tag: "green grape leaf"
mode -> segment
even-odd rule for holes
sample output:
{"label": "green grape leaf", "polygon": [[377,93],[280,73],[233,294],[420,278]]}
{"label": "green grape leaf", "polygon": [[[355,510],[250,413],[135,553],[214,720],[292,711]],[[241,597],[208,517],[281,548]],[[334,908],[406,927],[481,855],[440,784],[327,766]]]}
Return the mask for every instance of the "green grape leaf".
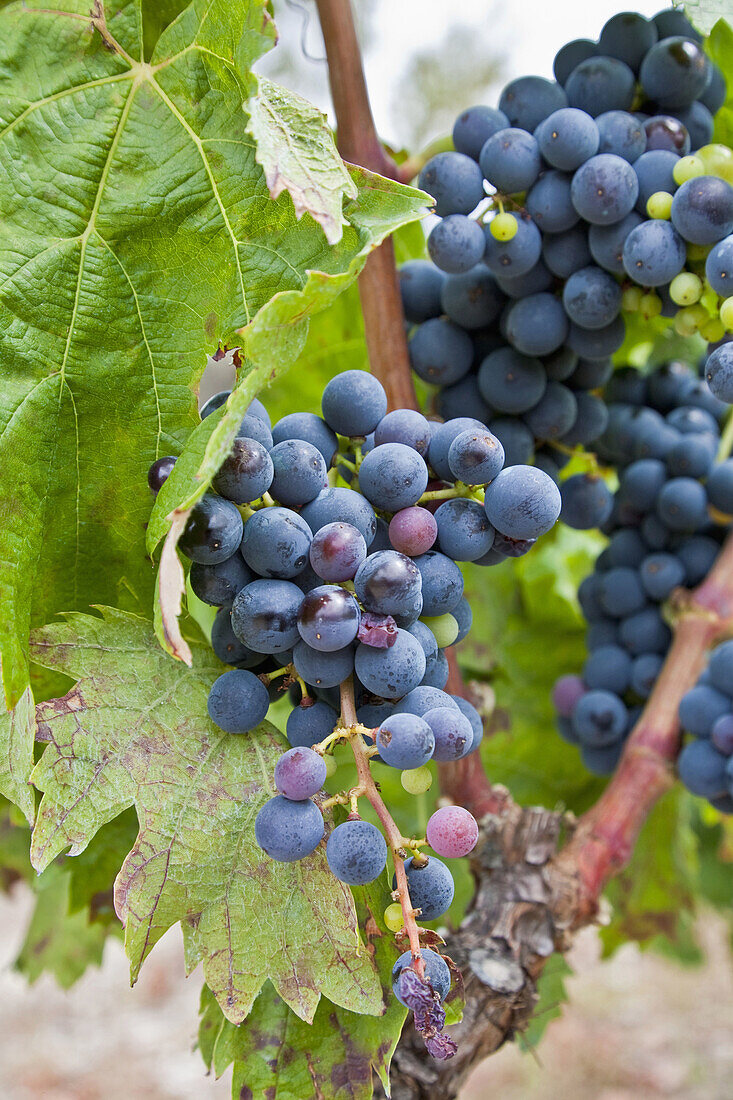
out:
{"label": "green grape leaf", "polygon": [[82,976],[90,965],[100,966],[107,932],[102,925],[89,922],[86,911],[70,913],[70,876],[62,867],[52,866],[34,884],[35,904],[25,939],[15,962],[15,968],[32,983],[45,972],[50,973],[62,988],[68,989]]}
{"label": "green grape leaf", "polygon": [[[425,195],[354,168],[342,183],[344,226],[338,245],[329,246],[322,227],[308,214],[299,221],[289,192],[272,201],[244,106],[257,91],[251,64],[275,42],[267,0],[192,0],[185,8],[174,0],[121,0],[105,9],[100,0],[61,0],[54,5],[16,1],[0,8],[0,454],[0,493],[7,506],[0,541],[0,644],[5,695],[14,704],[28,684],[27,641],[31,625],[47,622],[60,610],[86,609],[93,600],[146,611],[153,597],[155,573],[142,544],[151,501],[145,485],[146,468],[158,455],[179,454],[197,421],[195,391],[209,353],[220,344],[242,344],[247,367],[260,366],[259,384],[288,366],[304,344],[309,317],[354,280],[369,251],[395,227],[424,213]],[[332,178],[345,172],[323,124],[310,111],[294,131],[286,185],[317,214],[338,201]],[[309,165],[315,152],[323,160],[321,177],[299,175],[296,162]],[[260,116],[257,139],[264,142],[267,121]]]}
{"label": "green grape leaf", "polygon": [[[298,95],[273,83],[264,77],[259,77],[257,94],[248,102],[249,120],[248,131],[254,137],[257,147],[257,161],[263,168],[271,197],[276,200],[285,189],[291,194],[297,219],[307,212],[322,225],[327,241],[333,245],[341,239],[343,222],[343,203],[345,198],[356,199],[358,192],[336,150],[334,141],[323,114]],[[293,132],[303,138],[307,132],[308,141],[293,142]]]}
{"label": "green grape leaf", "polygon": [[33,750],[35,731],[35,717],[32,692],[30,688],[26,688],[13,710],[0,712],[0,792],[23,811],[29,823],[33,822],[35,811],[35,803],[32,789],[30,785],[30,777],[33,767]]}
{"label": "green grape leaf", "polygon": [[391,899],[385,876],[368,886],[354,889],[360,926],[364,927],[367,944],[379,973],[387,1008],[381,1018],[357,1015],[322,999],[311,1025],[299,1020],[269,984],[262,989],[247,1020],[237,1028],[227,1021],[207,987],[202,992],[199,1046],[206,1063],[219,1077],[233,1063],[232,1098],[295,1100],[311,1095],[322,1100],[370,1100],[373,1094],[372,1075],[375,1071],[387,1091],[389,1067],[407,1012],[394,996],[391,987],[391,970],[398,953],[392,934],[386,930],[381,916]]}
{"label": "green grape leaf", "polygon": [[100,619],[78,614],[33,633],[32,660],[72,676],[76,684],[66,697],[38,705],[38,738],[48,743],[32,777],[43,794],[33,835],[31,861],[39,872],[67,847],[72,855],[81,854],[101,827],[134,804],[140,826],[138,836],[115,881],[115,908],[125,927],[125,941],[133,982],[147,954],[170,926],[182,923],[187,971],[203,963],[204,976],[227,1018],[236,1024],[245,1018],[267,977],[297,1016],[311,1021],[322,993],[332,1001],[358,1013],[380,1014],[383,1009],[380,985],[370,956],[360,943],[352,893],[328,871],[323,845],[300,863],[278,864],[266,857],[254,840],[254,818],[271,793],[274,764],[285,742],[268,722],[246,736],[223,734],[206,716],[208,689],[221,668],[208,647],[192,640],[193,670],[171,661],[158,647],[150,623],[136,616],[106,607]]}

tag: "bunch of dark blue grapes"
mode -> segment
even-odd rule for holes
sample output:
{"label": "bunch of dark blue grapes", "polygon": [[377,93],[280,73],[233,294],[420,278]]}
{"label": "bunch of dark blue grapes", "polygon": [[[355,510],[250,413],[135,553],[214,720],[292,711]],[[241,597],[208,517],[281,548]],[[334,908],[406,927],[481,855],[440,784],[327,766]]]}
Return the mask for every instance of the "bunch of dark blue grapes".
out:
{"label": "bunch of dark blue grapes", "polygon": [[[291,747],[277,762],[273,779],[276,794],[260,809],[254,830],[258,844],[271,858],[288,863],[309,856],[325,837],[322,784],[335,769],[332,751],[337,741],[358,738],[360,760],[400,770],[403,787],[414,795],[428,790],[432,780],[428,762],[453,762],[478,749],[483,733],[480,715],[467,700],[444,692],[449,673],[445,649],[466,637],[472,621],[458,561],[490,564],[526,550],[557,521],[562,501],[555,481],[540,469],[521,465],[505,467],[502,444],[478,419],[465,418],[436,422],[409,408],[389,411],[381,382],[364,371],[347,371],[329,381],[322,396],[322,416],[301,412],[284,416],[273,428],[262,403],[253,401],[210,491],[194,506],[177,546],[192,562],[189,578],[194,594],[218,609],[211,634],[213,652],[229,667],[212,685],[207,708],[214,723],[229,734],[246,734],[264,720],[271,702],[287,693],[292,707],[285,726]],[[444,806],[429,819],[426,840],[412,844],[405,866],[411,905],[425,921],[439,918],[453,901],[453,876],[440,858],[420,852],[422,842],[444,857],[466,856],[478,839],[477,822],[460,806]],[[328,835],[326,854],[332,874],[349,885],[366,885],[384,872],[389,851],[382,832],[358,814],[363,789],[336,797],[352,810]],[[414,1008],[437,1057],[446,1055],[437,1006],[430,1007],[410,976],[401,984],[404,956],[394,971],[397,995]],[[423,949],[432,990],[447,992],[447,966],[436,953]],[[157,491],[175,461],[166,457],[150,468],[149,483]],[[222,392],[201,408],[202,418],[213,413],[230,395]],[[388,910],[384,919],[395,932],[402,927],[402,915]],[[357,720],[341,703],[346,689]]]}
{"label": "bunch of dark blue grapes", "polygon": [[728,814],[733,813],[733,641],[726,641],[711,650],[708,665],[695,686],[682,697],[679,710],[681,726],[691,737],[683,747],[678,760],[679,777],[687,789],[694,794],[709,800],[718,811]]}
{"label": "bunch of dark blue grapes", "polygon": [[[647,374],[631,368],[616,371],[606,390],[609,413],[609,427],[596,445],[600,459],[619,470],[619,488],[613,497],[609,494],[599,526],[609,539],[592,572],[580,585],[578,596],[588,627],[586,638],[589,654],[581,675],[563,676],[552,691],[561,735],[579,747],[585,765],[596,774],[608,774],[615,768],[626,740],[655,684],[672,639],[665,615],[667,603],[677,588],[692,588],[703,580],[715,560],[733,517],[733,459],[719,455],[721,422],[729,409],[711,393],[706,381],[684,362],[672,361]],[[580,508],[591,495],[587,488],[577,496]],[[587,476],[579,475],[569,481],[582,485]]]}
{"label": "bunch of dark blue grapes", "polygon": [[[443,417],[476,416],[502,441],[509,462],[534,463],[556,478],[571,449],[590,446],[605,431],[607,414],[598,392],[611,375],[611,357],[625,341],[624,313],[640,310],[645,318],[664,313],[685,336],[699,332],[710,342],[722,340],[726,331],[719,305],[733,274],[733,153],[723,145],[710,145],[714,115],[726,98],[725,80],[703,52],[699,36],[681,11],[665,11],[651,19],[627,11],[608,20],[597,42],[578,40],[564,46],[554,60],[555,82],[532,75],[514,80],[502,91],[498,108],[476,106],[460,114],[453,131],[454,151],[437,154],[424,166],[419,182],[435,199],[439,220],[427,238],[431,261],[412,261],[401,268],[401,289],[410,332],[410,355],[414,372],[437,389],[436,406]],[[719,396],[733,401],[733,349],[725,343],[711,363],[710,381]],[[733,327],[733,299],[726,321]]]}

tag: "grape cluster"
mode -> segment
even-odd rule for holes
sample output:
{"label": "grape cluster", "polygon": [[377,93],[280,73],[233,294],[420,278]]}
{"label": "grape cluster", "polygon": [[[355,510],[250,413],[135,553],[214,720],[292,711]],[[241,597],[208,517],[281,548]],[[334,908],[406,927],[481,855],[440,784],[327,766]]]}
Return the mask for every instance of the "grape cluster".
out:
{"label": "grape cluster", "polygon": [[[321,788],[334,769],[333,748],[340,741],[351,741],[357,765],[398,768],[405,790],[416,795],[431,786],[430,761],[453,762],[478,749],[483,733],[480,715],[467,700],[444,692],[448,677],[447,649],[467,636],[472,618],[458,561],[492,562],[529,549],[558,519],[562,500],[555,482],[544,471],[524,465],[505,467],[502,444],[480,421],[468,417],[437,423],[410,409],[387,411],[387,397],[379,381],[363,371],[346,371],[328,382],[322,397],[322,416],[294,412],[272,426],[263,404],[253,401],[210,491],[194,507],[177,545],[191,561],[190,585],[197,598],[218,608],[211,633],[212,648],[228,669],[212,684],[207,707],[213,723],[230,734],[246,734],[264,719],[271,702],[288,692],[292,707],[285,726],[291,747],[277,762],[274,775],[275,794],[261,809],[254,824],[257,843],[271,858],[288,863],[309,856],[325,836],[324,808],[343,803],[351,813],[327,835],[326,858],[334,876],[350,886],[370,883],[385,870],[389,849],[381,831],[358,815],[358,798],[370,793],[363,783],[328,800]],[[404,863],[410,907],[431,921],[445,913],[453,899],[453,879],[440,857],[466,856],[478,839],[477,823],[463,807],[439,808],[428,823],[426,841],[390,841],[394,860],[405,845],[411,853]],[[429,1011],[398,965],[394,984],[406,1003],[412,995],[426,1038],[440,1057],[447,1041],[438,1025],[445,982],[427,950],[426,973],[441,996]],[[171,471],[174,459],[161,459],[150,469],[149,484],[157,491]],[[384,919],[394,932],[403,928],[403,909],[389,907]],[[200,411],[203,418],[225,403],[229,393],[216,394]],[[427,843],[436,855],[424,855],[422,845]]]}
{"label": "grape cluster", "polygon": [[[578,595],[588,626],[586,639],[589,655],[581,675],[562,676],[552,692],[561,736],[579,746],[586,767],[599,775],[613,771],[625,741],[656,681],[672,637],[665,619],[665,606],[676,588],[697,586],[711,568],[733,515],[733,459],[719,460],[720,423],[728,408],[711,393],[707,383],[686,364],[675,360],[648,374],[629,368],[617,371],[606,388],[610,425],[597,444],[598,457],[619,469],[619,485],[614,497],[609,495],[599,525],[610,540],[596,561],[594,572],[581,583]],[[578,475],[565,484],[597,481],[593,475]]]}
{"label": "grape cluster", "polygon": [[[727,301],[733,266],[733,151],[711,143],[714,115],[726,98],[725,78],[703,53],[700,37],[681,11],[664,11],[651,20],[627,11],[608,20],[597,43],[579,39],[564,46],[554,59],[555,82],[534,76],[515,79],[503,89],[498,108],[477,105],[459,115],[453,131],[454,151],[437,154],[424,166],[419,182],[434,198],[438,221],[427,239],[431,261],[411,261],[400,270],[405,314],[411,325],[410,354],[413,368],[422,380],[438,387],[437,408],[446,417],[473,415],[484,421],[503,444],[509,464],[534,462],[556,478],[571,448],[590,445],[605,431],[607,414],[598,392],[611,375],[611,356],[624,343],[625,316],[634,311],[673,318],[678,332],[719,342],[733,323],[733,296]],[[725,343],[711,355],[708,374],[712,390],[726,401],[733,400],[733,348]]]}
{"label": "grape cluster", "polygon": [[681,781],[693,794],[709,799],[713,806],[721,812],[729,814],[733,811],[733,642],[726,641],[711,650],[708,665],[695,686],[681,700],[679,714],[682,728],[693,737],[683,747],[678,760],[678,770]]}

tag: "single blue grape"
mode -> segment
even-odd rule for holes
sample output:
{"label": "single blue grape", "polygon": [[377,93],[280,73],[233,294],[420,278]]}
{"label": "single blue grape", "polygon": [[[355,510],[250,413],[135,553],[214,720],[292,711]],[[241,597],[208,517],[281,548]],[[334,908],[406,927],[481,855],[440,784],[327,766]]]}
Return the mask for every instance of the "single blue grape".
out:
{"label": "single blue grape", "polygon": [[708,356],[705,367],[705,376],[711,391],[717,398],[729,404],[733,402],[733,343],[724,343],[718,347]]}
{"label": "single blue grape", "polygon": [[622,291],[620,286],[612,276],[598,267],[588,266],[576,272],[569,277],[563,289],[563,306],[573,322],[587,329],[596,329],[604,327],[613,321],[620,312]]}
{"label": "single blue grape", "polygon": [[445,652],[441,648],[433,659],[426,659],[426,672],[421,682],[421,686],[429,686],[444,689],[447,683],[450,670]]}
{"label": "single blue grape", "polygon": [[691,142],[689,131],[679,118],[670,115],[658,114],[646,119],[643,123],[644,132],[646,136],[646,151],[663,150],[670,150],[681,156],[685,156],[690,152]]}
{"label": "single blue grape", "polygon": [[308,565],[312,536],[309,526],[299,514],[287,508],[279,507],[268,507],[255,512],[246,522],[241,543],[241,553],[248,566],[260,576],[281,579],[292,579]]}
{"label": "single blue grape", "polygon": [[448,463],[454,478],[470,485],[484,485],[493,480],[504,466],[504,450],[498,439],[487,429],[470,429],[461,433],[453,439],[448,452]]}
{"label": "single blue grape", "polygon": [[447,500],[436,510],[435,517],[438,527],[438,544],[441,552],[458,561],[473,561],[486,554],[493,545],[495,533],[481,504],[476,501],[463,499]]}
{"label": "single blue grape", "polygon": [[308,747],[293,747],[280,756],[274,768],[274,782],[278,791],[288,799],[300,801],[312,797],[322,788],[327,776],[327,769],[324,759]]}
{"label": "single blue grape", "polygon": [[633,569],[621,566],[612,568],[600,576],[598,591],[598,598],[601,607],[606,614],[614,618],[625,618],[641,610],[646,602],[644,590],[638,572]]}
{"label": "single blue grape", "polygon": [[649,597],[657,602],[662,602],[667,599],[673,590],[684,582],[685,576],[685,568],[679,558],[672,554],[664,552],[656,552],[646,557],[640,568],[640,575],[642,584]]}
{"label": "single blue grape", "polygon": [[469,701],[458,695],[451,695],[462,714],[467,718],[471,726],[473,733],[473,740],[471,744],[470,752],[476,751],[481,743],[484,735],[483,721],[477,709]]}
{"label": "single blue grape", "polygon": [[571,720],[573,729],[584,745],[595,748],[608,747],[622,738],[627,729],[628,712],[626,706],[618,695],[606,690],[592,690],[583,695],[574,708]]}
{"label": "single blue grape", "polygon": [[578,361],[578,365],[569,379],[569,385],[576,390],[594,390],[602,388],[613,374],[613,360],[609,357],[599,360],[592,360],[582,359]]}
{"label": "single blue grape", "polygon": [[589,248],[592,256],[596,263],[605,270],[613,274],[620,275],[626,274],[623,262],[623,250],[625,242],[631,231],[642,224],[643,219],[637,211],[632,211],[620,221],[612,225],[593,225],[589,227],[588,236]]}
{"label": "single blue grape", "polygon": [[622,619],[619,628],[619,642],[635,656],[645,652],[666,653],[671,641],[671,633],[660,612],[657,607],[646,607]]}
{"label": "single blue grape", "polygon": [[393,550],[384,550],[369,556],[358,569],[354,579],[354,583],[356,594],[366,610],[385,615],[404,615],[409,613],[422,591],[422,577],[417,565],[410,557]]}
{"label": "single blue grape", "polygon": [[578,212],[573,204],[571,188],[572,176],[556,170],[548,170],[543,172],[528,192],[526,200],[527,211],[543,233],[560,233],[571,229],[579,220]]}
{"label": "single blue grape", "polygon": [[250,649],[262,653],[276,653],[291,649],[298,640],[297,615],[304,594],[292,581],[255,580],[240,591],[235,598],[231,613],[231,624],[236,637]]}
{"label": "single blue grape", "polygon": [[[465,329],[471,330],[483,328],[492,324],[498,315],[504,300],[491,273],[482,262],[465,273],[447,276],[443,285],[441,295],[441,309],[453,323]],[[411,410],[398,410],[402,412],[411,412]]]}
{"label": "single blue grape", "polygon": [[550,530],[557,520],[561,509],[561,497],[557,486],[544,472],[529,466],[519,465],[504,469],[486,489],[485,498],[485,509],[490,522],[501,533],[514,539],[534,539]]}
{"label": "single blue grape", "polygon": [[568,333],[568,320],[561,303],[553,294],[541,293],[526,297],[512,304],[506,316],[506,335],[511,344],[521,353],[528,356],[542,356],[550,354],[562,346]]}
{"label": "single blue grape", "polygon": [[655,24],[660,39],[666,39],[675,36],[681,36],[700,43],[703,36],[698,33],[680,8],[669,8],[661,11],[653,17],[651,21]]}
{"label": "single blue grape", "polygon": [[687,107],[703,92],[710,78],[709,63],[700,45],[688,38],[678,36],[664,39],[650,48],[643,59],[640,69],[640,79],[647,97],[663,107],[670,108]]}
{"label": "single blue grape", "polygon": [[712,505],[720,511],[728,515],[733,514],[733,459],[727,459],[715,465],[708,477],[706,484],[707,495]]}
{"label": "single blue grape", "polygon": [[[695,535],[685,539],[676,549],[676,553],[685,570],[685,584],[689,587],[698,584],[708,573],[720,550],[720,546],[711,537],[700,535]],[[707,481],[708,494],[710,490],[710,480]]]}
{"label": "single blue grape", "polygon": [[710,679],[713,686],[729,697],[733,695],[733,642],[727,641],[715,647],[711,654],[708,667]]}
{"label": "single blue grape", "polygon": [[235,553],[242,539],[243,522],[240,514],[234,504],[208,492],[193,507],[178,542],[178,548],[187,557],[193,561],[206,565],[213,565],[223,562]]}
{"label": "single blue grape", "polygon": [[733,229],[733,187],[725,180],[712,176],[700,176],[686,181],[679,188],[673,198],[671,216],[674,227],[686,241],[700,245],[715,244],[729,235]]}
{"label": "single blue grape", "polygon": [[587,659],[583,667],[583,682],[588,689],[606,691],[621,696],[629,687],[632,671],[632,659],[626,650],[617,644],[608,644],[595,649]]}
{"label": "single blue grape", "polygon": [[410,446],[397,442],[389,442],[377,446],[365,456],[359,470],[359,486],[362,493],[375,508],[393,513],[416,504],[427,488],[428,480],[428,470],[425,461],[417,451]]}
{"label": "single blue grape", "polygon": [[323,817],[317,805],[309,800],[293,801],[279,795],[270,799],[260,810],[255,821],[255,837],[258,844],[271,858],[279,862],[293,862],[303,858],[315,850],[323,836],[324,830]]}
{"label": "single blue grape", "polygon": [[229,733],[238,734],[250,731],[263,721],[269,708],[269,698],[267,689],[253,672],[242,669],[233,669],[222,674],[213,684],[208,699],[207,707],[209,716],[218,727]]}
{"label": "single blue grape", "polygon": [[293,707],[287,719],[286,726],[286,733],[288,740],[293,747],[310,747],[321,742],[332,733],[338,723],[338,715],[334,709],[320,699],[307,705],[301,704]]}
{"label": "single blue grape", "polygon": [[239,555],[235,554],[224,561],[214,565],[204,565],[196,562],[192,564],[189,576],[192,590],[199,599],[212,606],[223,607],[230,607],[235,597],[240,590],[253,580],[253,576]]}
{"label": "single blue grape", "polygon": [[502,194],[512,194],[528,190],[539,176],[542,166],[542,160],[538,144],[532,134],[523,129],[510,127],[496,133],[488,139],[481,151],[479,161],[481,170],[486,179]]}
{"label": "single blue grape", "polygon": [[336,651],[326,651],[315,649],[302,640],[293,647],[293,660],[298,675],[307,683],[320,688],[337,687],[354,671],[354,651],[351,645]]}
{"label": "single blue grape", "polygon": [[470,722],[457,705],[455,709],[440,706],[427,711],[422,717],[431,729],[435,739],[433,758],[440,762],[454,761],[468,754],[471,750],[473,743],[473,730]]}
{"label": "single blue grape", "polygon": [[731,700],[729,695],[724,693],[709,685],[699,684],[684,694],[680,702],[679,711],[680,721],[684,729],[698,738],[709,738],[714,724],[717,719],[731,710]]}
{"label": "single blue grape", "polygon": [[620,315],[607,325],[601,328],[593,330],[586,329],[573,323],[569,326],[566,339],[567,346],[582,358],[601,359],[614,354],[623,344],[625,337],[625,324],[623,319]]}
{"label": "single blue grape", "polygon": [[430,232],[427,243],[429,255],[436,266],[447,274],[466,273],[482,260],[484,249],[484,233],[479,223],[462,214],[451,214],[438,222]]}
{"label": "single blue grape", "polygon": [[643,127],[637,117],[630,112],[618,110],[609,110],[596,117],[595,121],[599,132],[599,152],[613,154],[621,157],[632,164],[646,151],[646,137]]}
{"label": "single blue grape", "polygon": [[212,625],[211,636],[211,645],[215,654],[222,663],[242,668],[253,668],[261,665],[265,658],[265,654],[252,651],[240,641],[234,633],[232,628],[230,607],[222,607],[217,613]]}
{"label": "single blue grape", "polygon": [[395,642],[391,647],[384,649],[373,648],[362,643],[357,648],[355,658],[355,667],[358,678],[367,690],[385,699],[397,699],[407,694],[419,685],[425,673],[426,661],[424,652],[419,642],[405,630],[399,628]]}
{"label": "single blue grape", "polygon": [[537,359],[521,354],[509,347],[504,347],[490,353],[482,362],[478,374],[478,383],[480,392],[491,408],[499,412],[520,413],[532,408],[541,398],[546,386],[546,374],[541,362]]}
{"label": "single blue grape", "polygon": [[420,921],[432,921],[443,915],[451,905],[454,894],[454,883],[451,873],[446,865],[435,856],[429,856],[426,863],[421,865],[422,857],[417,864],[412,856],[405,861],[405,869],[412,908],[421,909]]}
{"label": "single blue grape", "polygon": [[497,284],[504,294],[511,299],[516,300],[530,294],[540,293],[549,289],[553,286],[553,276],[541,259],[531,270],[524,275],[518,276],[512,276],[496,275]]}
{"label": "single blue grape", "polygon": [[484,197],[483,180],[481,172],[474,159],[459,152],[441,152],[429,159],[421,171],[418,180],[418,186],[432,196],[435,201],[435,213],[442,218],[454,214],[470,214]]}
{"label": "single blue grape", "polygon": [[442,386],[457,382],[467,374],[471,367],[474,356],[473,344],[470,335],[457,325],[444,318],[433,318],[419,325],[410,338],[408,345],[411,365],[416,374],[425,381]]}
{"label": "single blue grape", "polygon": [[604,747],[596,747],[585,744],[580,745],[582,763],[588,772],[600,776],[611,775],[615,770],[622,755],[624,740],[622,738]]}
{"label": "single blue grape", "polygon": [[387,411],[387,397],[381,384],[376,378],[365,371],[357,370],[348,370],[336,376],[328,382],[324,390],[322,400],[322,410],[325,421],[334,432],[346,436],[354,437],[365,436],[374,431],[377,425]]}
{"label": "single blue grape", "polygon": [[270,489],[274,474],[273,460],[263,445],[255,440],[238,436],[234,441],[231,452],[218,471],[213,481],[213,487],[222,496],[239,504],[249,503],[257,499]]}
{"label": "single blue grape", "polygon": [[478,105],[463,111],[456,120],[452,131],[453,142],[456,150],[478,161],[481,150],[486,141],[496,132],[509,126],[509,121],[506,115],[500,110],[486,106]]}
{"label": "single blue grape", "polygon": [[728,782],[726,770],[728,758],[707,740],[689,742],[684,747],[678,759],[677,764],[680,779],[686,788],[696,795],[708,798],[718,798],[728,793]]}
{"label": "single blue grape", "polygon": [[651,693],[664,663],[663,658],[657,654],[648,653],[637,656],[633,661],[630,685],[633,691],[643,699],[647,699]]}
{"label": "single blue grape", "polygon": [[645,55],[649,49],[658,42],[658,31],[654,22],[635,12],[621,12],[611,17],[603,26],[598,43],[598,52],[602,55],[616,58],[626,63],[634,72],[638,72]]}
{"label": "single blue grape", "polygon": [[545,369],[549,380],[561,382],[568,380],[573,373],[578,363],[578,356],[569,348],[563,347],[544,360]]}
{"label": "single blue grape", "polygon": [[441,294],[446,275],[427,260],[410,260],[401,266],[398,273],[402,304],[406,319],[413,323],[418,324],[430,318],[439,316],[442,310],[441,303]]}
{"label": "single blue grape", "polygon": [[588,474],[577,474],[567,479],[561,486],[562,507],[559,518],[569,526],[582,531],[601,526],[609,518],[613,504],[613,496],[603,480],[599,476]]}
{"label": "single blue grape", "polygon": [[656,505],[657,515],[673,531],[691,531],[704,525],[707,519],[707,497],[704,487],[695,479],[684,477],[677,477],[669,480],[660,491]]}
{"label": "single blue grape", "polygon": [[585,112],[573,107],[566,107],[554,112],[540,123],[535,133],[542,155],[549,164],[563,171],[573,171],[598,152],[600,137],[598,129],[592,117]]}
{"label": "single blue grape", "polygon": [[270,491],[275,500],[288,507],[296,507],[307,503],[315,498],[321,490],[327,486],[327,469],[325,460],[321,452],[312,444],[303,440],[289,439],[275,445],[270,453],[274,469],[274,475]]}
{"label": "single blue grape", "polygon": [[565,82],[565,87],[569,104],[586,112],[594,118],[606,112],[614,110],[629,111],[633,103],[636,82],[633,71],[624,62],[612,57],[596,56],[581,61],[572,71]]}
{"label": "single blue grape", "polygon": [[272,448],[273,444],[272,433],[269,424],[264,418],[250,411],[244,415],[237,432],[237,438],[241,438],[250,439],[256,441],[268,451]]}
{"label": "single blue grape", "polygon": [[368,822],[360,820],[349,820],[337,826],[328,838],[326,851],[329,868],[337,879],[350,885],[363,885],[372,881],[380,875],[386,866],[387,846],[383,836],[375,826]]}
{"label": "single blue grape", "polygon": [[620,221],[633,209],[638,195],[639,183],[633,167],[625,160],[612,154],[597,154],[582,165],[575,173],[571,186],[571,197],[576,210],[585,220],[593,224],[608,225]]}
{"label": "single blue grape", "polygon": [[705,273],[707,278],[716,293],[724,297],[733,296],[733,236],[728,236],[714,245],[706,258]]}
{"label": "single blue grape", "polygon": [[532,133],[540,123],[553,112],[568,105],[567,97],[561,85],[539,76],[526,76],[512,80],[504,88],[499,99],[499,109],[508,117],[511,127],[518,127]]}
{"label": "single blue grape", "polygon": [[431,728],[423,718],[408,713],[394,714],[381,723],[376,738],[376,743],[383,761],[389,766],[403,770],[421,767],[431,759],[435,748],[435,738]]}
{"label": "single blue grape", "polygon": [[356,638],[361,617],[359,608],[355,599],[347,590],[336,585],[322,585],[309,591],[304,597],[298,613],[298,628],[301,638],[313,649],[329,653],[345,648]]}

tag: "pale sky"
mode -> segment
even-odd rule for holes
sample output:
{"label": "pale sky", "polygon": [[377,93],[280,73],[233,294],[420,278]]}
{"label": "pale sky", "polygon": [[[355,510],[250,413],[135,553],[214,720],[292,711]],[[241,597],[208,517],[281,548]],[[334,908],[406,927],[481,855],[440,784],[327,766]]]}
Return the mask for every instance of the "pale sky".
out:
{"label": "pale sky", "polygon": [[[361,4],[377,9],[370,22],[370,42],[365,54],[365,69],[377,127],[383,138],[394,141],[398,135],[391,104],[396,83],[413,51],[439,43],[449,25],[462,24],[476,29],[476,33],[485,36],[489,53],[503,56],[507,81],[517,76],[534,74],[552,76],[552,59],[558,49],[573,37],[597,38],[605,21],[618,11],[634,9],[649,17],[665,6],[662,0],[642,0],[624,5],[623,0],[518,0],[514,4],[499,0],[395,0],[353,0],[357,13]],[[300,90],[325,110],[329,104],[324,66],[302,59],[307,85]],[[276,0],[276,13],[282,32],[291,39],[300,35],[300,15],[283,7],[284,0]],[[313,0],[297,0],[311,13],[307,35],[308,50],[314,55],[322,57],[323,51]],[[458,59],[446,57],[446,64],[455,64]],[[455,104],[457,113],[468,104]],[[257,66],[267,72],[266,61]]]}

